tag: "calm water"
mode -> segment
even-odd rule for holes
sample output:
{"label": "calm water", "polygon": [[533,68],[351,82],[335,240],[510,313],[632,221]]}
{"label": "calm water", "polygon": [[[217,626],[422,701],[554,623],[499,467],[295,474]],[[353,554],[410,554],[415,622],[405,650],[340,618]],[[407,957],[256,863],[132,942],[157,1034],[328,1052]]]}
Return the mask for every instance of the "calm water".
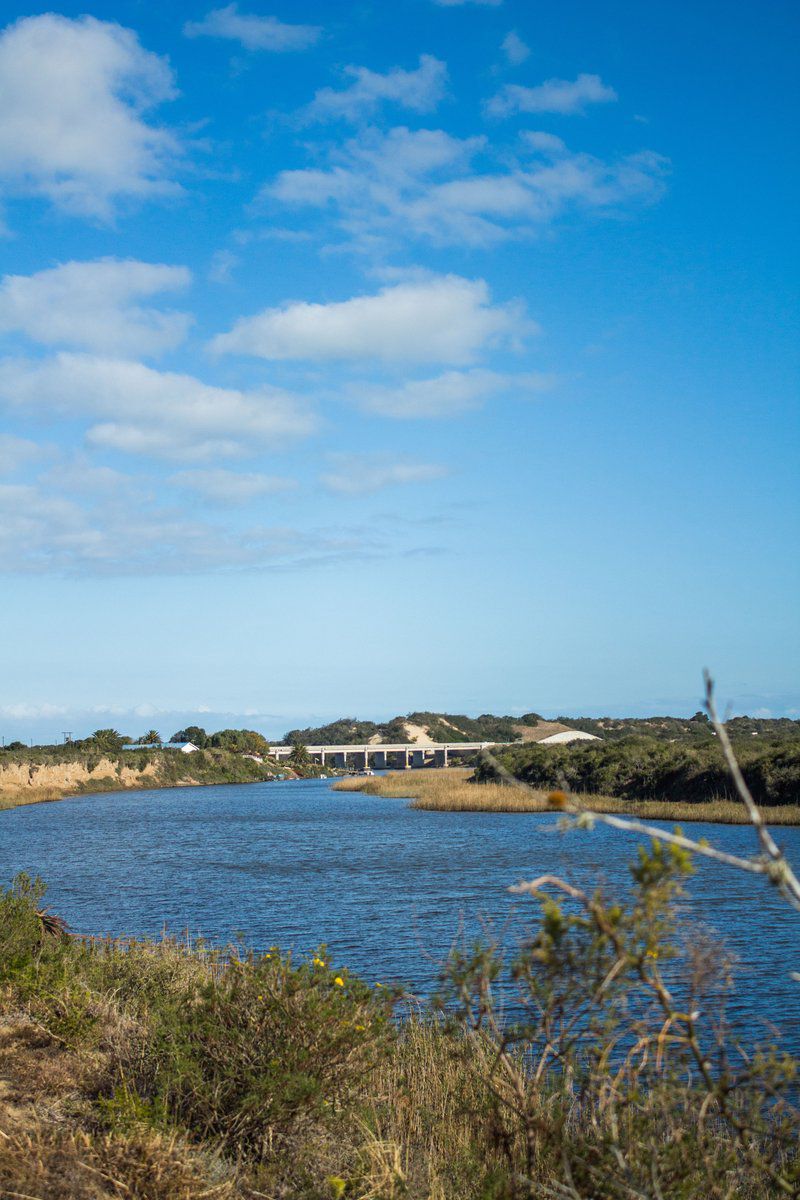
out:
{"label": "calm water", "polygon": [[[262,949],[275,943],[305,955],[325,941],[335,960],[374,982],[401,979],[422,994],[433,987],[438,964],[461,928],[473,933],[488,919],[511,940],[524,934],[533,905],[507,893],[508,884],[549,871],[588,887],[600,877],[610,887],[623,888],[636,843],[601,827],[592,832],[557,833],[553,815],[427,813],[409,809],[405,801],[333,792],[327,781],[299,781],[269,784],[142,791],[72,799],[0,812],[0,879],[5,883],[22,868],[47,880],[49,905],[81,933],[157,935],[166,927],[226,942],[240,930],[249,944]],[[800,986],[788,974],[800,968],[800,919],[766,884],[737,872],[704,863],[691,883],[692,915],[721,935],[739,958],[737,1015],[771,1019],[795,1049],[800,1048]],[[690,830],[737,854],[752,852],[752,833],[743,827],[694,825]],[[800,829],[784,829],[777,836],[796,863],[800,862]]]}

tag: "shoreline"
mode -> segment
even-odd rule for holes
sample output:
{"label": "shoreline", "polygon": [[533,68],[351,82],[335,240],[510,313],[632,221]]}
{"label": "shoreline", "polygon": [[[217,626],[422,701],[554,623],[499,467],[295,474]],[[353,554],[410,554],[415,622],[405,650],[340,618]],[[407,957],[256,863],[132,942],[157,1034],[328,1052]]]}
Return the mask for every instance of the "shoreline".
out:
{"label": "shoreline", "polygon": [[215,751],[213,755],[194,761],[178,762],[176,757],[155,758],[139,769],[113,757],[105,756],[93,762],[77,760],[68,762],[34,763],[19,762],[0,766],[0,812],[39,803],[52,803],[74,797],[177,787],[232,785],[269,782],[276,778],[276,771],[296,777],[289,769],[268,763],[258,764],[228,752]]}
{"label": "shoreline", "polygon": [[173,788],[201,788],[219,786],[248,786],[272,781],[268,779],[255,780],[240,780],[190,781],[184,780],[160,782],[152,781],[124,786],[89,788],[71,791],[62,791],[55,795],[45,794],[33,796],[11,796],[0,792],[0,813],[18,808],[41,804],[58,803],[65,800],[152,790],[161,790]]}
{"label": "shoreline", "polygon": [[[356,792],[409,801],[410,807],[424,811],[441,812],[521,814],[549,813],[558,815],[564,811],[557,805],[548,802],[548,792],[518,789],[496,784],[467,783],[471,769],[450,768],[446,770],[410,772],[390,772],[385,775],[346,777],[331,782],[334,791]],[[651,800],[630,802],[607,796],[581,795],[576,797],[586,810],[635,818],[678,822],[749,825],[750,821],[742,806],[735,801],[681,802]],[[51,787],[10,792],[0,790],[0,813],[29,805],[55,803],[69,799],[138,791],[217,786],[243,786],[274,781],[269,777],[244,779],[237,778],[202,780],[191,778],[164,780],[152,776],[117,786],[79,786],[71,789]],[[799,805],[762,807],[765,824],[775,827],[800,827],[800,809]]]}
{"label": "shoreline", "polygon": [[[410,801],[410,807],[426,811],[445,812],[544,813],[563,814],[563,809],[547,800],[550,793],[491,783],[469,783],[470,770],[449,769],[437,771],[399,772],[341,781],[333,785],[335,791],[352,791]],[[578,795],[577,799],[586,810],[641,819],[677,822],[750,825],[744,806],[735,801],[681,802],[651,800],[634,802],[598,795]],[[800,827],[800,805],[761,808],[765,824],[778,827]]]}

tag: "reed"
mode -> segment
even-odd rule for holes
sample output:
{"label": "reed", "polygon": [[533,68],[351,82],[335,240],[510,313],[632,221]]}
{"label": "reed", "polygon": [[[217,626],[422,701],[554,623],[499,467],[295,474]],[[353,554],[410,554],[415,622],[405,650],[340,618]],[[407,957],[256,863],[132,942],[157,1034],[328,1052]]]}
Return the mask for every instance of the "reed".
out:
{"label": "reed", "polygon": [[[385,775],[344,779],[334,785],[334,790],[362,792],[385,797],[411,799],[411,807],[431,811],[519,813],[558,812],[560,806],[550,803],[548,791],[490,783],[472,783],[470,770],[457,768],[444,770],[433,769],[390,773]],[[748,824],[747,812],[739,802],[721,798],[705,802],[625,801],[614,797],[595,795],[581,795],[574,797],[585,809],[646,819],[679,822],[705,822],[727,824]],[[785,805],[762,809],[769,825],[800,825],[800,805]]]}
{"label": "reed", "polygon": [[55,788],[41,788],[39,789],[31,789],[27,792],[17,791],[0,792],[0,812],[13,808],[32,804],[53,802],[64,798],[64,790]]}

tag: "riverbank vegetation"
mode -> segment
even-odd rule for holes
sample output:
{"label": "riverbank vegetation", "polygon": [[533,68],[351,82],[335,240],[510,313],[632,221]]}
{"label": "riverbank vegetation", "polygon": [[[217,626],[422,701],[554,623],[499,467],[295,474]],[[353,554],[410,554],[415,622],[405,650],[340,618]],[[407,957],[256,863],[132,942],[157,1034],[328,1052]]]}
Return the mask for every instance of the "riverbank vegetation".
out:
{"label": "riverbank vegetation", "polygon": [[[656,801],[672,805],[736,801],[737,794],[717,737],[694,743],[674,743],[653,738],[636,736],[605,742],[577,742],[567,745],[498,747],[496,753],[482,756],[476,768],[476,779],[482,782],[493,782],[510,776],[534,788],[549,790],[559,789],[596,796],[612,796],[627,803]],[[729,729],[741,770],[756,803],[771,807],[795,805],[800,801],[800,739],[780,737],[738,737]]]}
{"label": "riverbank vegetation", "polygon": [[[342,779],[333,785],[336,791],[358,791],[387,797],[411,799],[411,807],[430,811],[520,813],[561,811],[564,803],[559,795],[554,796],[555,785],[549,789],[511,786],[490,777],[487,782],[474,782],[474,772],[468,769],[453,768],[446,770],[422,770],[393,772],[383,775]],[[739,801],[727,798],[704,801],[665,801],[647,800],[631,801],[603,795],[576,794],[572,797],[579,806],[601,813],[624,814],[644,819],[685,822],[698,821],[728,824],[747,824],[749,817]],[[800,803],[764,809],[766,823],[777,825],[800,825]]]}
{"label": "riverbank vegetation", "polygon": [[74,746],[5,752],[0,758],[0,810],[27,804],[54,801],[67,796],[126,790],[199,785],[253,783],[275,778],[276,773],[292,774],[292,768],[268,762],[257,762],[241,754],[212,748],[190,754],[144,746],[140,749],[106,753]]}
{"label": "riverbank vegetation", "polygon": [[797,1117],[791,1102],[798,1064],[773,1044],[741,1046],[723,1018],[732,967],[718,947],[678,929],[674,910],[691,863],[682,851],[653,845],[632,867],[633,896],[626,905],[543,879],[525,887],[539,913],[531,939],[508,954],[490,940],[457,947],[442,969],[440,996],[425,1009],[405,1007],[399,990],[357,980],[320,950],[299,961],[275,947],[262,954],[215,950],[181,941],[112,941],[75,938],[43,906],[43,888],[22,875],[0,895],[0,1195],[55,1200],[198,1200],[202,1197],[289,1200],[487,1200],[659,1197],[681,1200],[753,1200],[798,1194]]}

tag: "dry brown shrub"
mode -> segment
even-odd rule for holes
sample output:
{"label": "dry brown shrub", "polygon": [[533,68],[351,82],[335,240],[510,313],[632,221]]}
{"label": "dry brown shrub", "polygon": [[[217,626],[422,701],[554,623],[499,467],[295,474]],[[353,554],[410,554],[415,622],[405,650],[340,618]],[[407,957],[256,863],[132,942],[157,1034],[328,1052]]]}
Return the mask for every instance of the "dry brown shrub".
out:
{"label": "dry brown shrub", "polygon": [[109,1200],[123,1197],[128,1200],[220,1200],[243,1195],[233,1178],[224,1178],[217,1160],[196,1154],[178,1140],[149,1132],[127,1136],[111,1135],[93,1137],[85,1133],[38,1125],[25,1132],[0,1133],[0,1196],[5,1200]]}

